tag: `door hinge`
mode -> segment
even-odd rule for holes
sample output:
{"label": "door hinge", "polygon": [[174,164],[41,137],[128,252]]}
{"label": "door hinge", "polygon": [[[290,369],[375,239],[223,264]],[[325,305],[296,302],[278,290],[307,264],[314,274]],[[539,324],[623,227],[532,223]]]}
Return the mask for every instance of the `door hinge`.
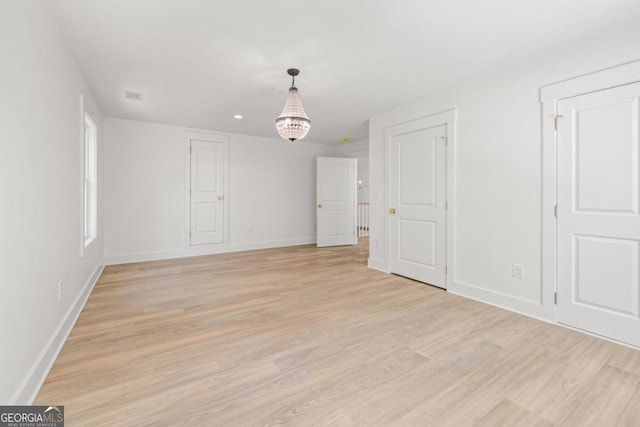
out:
{"label": "door hinge", "polygon": [[558,204],[554,205],[554,217],[557,218],[558,216],[558,205],[556,205]]}
{"label": "door hinge", "polygon": [[565,117],[562,115],[556,115],[554,119],[554,128],[557,132],[558,128],[558,123],[559,119]]}
{"label": "door hinge", "polygon": [[448,208],[448,201],[445,201],[445,210],[449,209]]}
{"label": "door hinge", "polygon": [[448,268],[449,267],[445,266],[445,275],[449,274],[448,273]]}
{"label": "door hinge", "polygon": [[554,305],[557,305],[557,292],[554,292]]}

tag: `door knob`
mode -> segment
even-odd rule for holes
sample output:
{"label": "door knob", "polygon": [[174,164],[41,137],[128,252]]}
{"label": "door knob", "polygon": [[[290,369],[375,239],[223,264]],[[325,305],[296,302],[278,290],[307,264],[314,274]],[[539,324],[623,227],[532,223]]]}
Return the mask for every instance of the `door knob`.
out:
{"label": "door knob", "polygon": [[318,208],[322,208],[324,206],[322,204],[318,204]]}
{"label": "door knob", "polygon": [[389,213],[394,214],[396,213],[396,209],[394,208],[390,208],[389,211]]}
{"label": "door knob", "polygon": [[224,199],[224,196],[220,195],[219,197],[218,195],[218,200],[221,201],[225,200]]}

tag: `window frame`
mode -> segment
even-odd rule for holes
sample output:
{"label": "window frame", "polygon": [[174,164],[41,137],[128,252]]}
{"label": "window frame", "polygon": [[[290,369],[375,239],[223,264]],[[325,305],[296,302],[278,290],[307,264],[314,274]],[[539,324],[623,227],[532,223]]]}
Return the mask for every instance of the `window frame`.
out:
{"label": "window frame", "polygon": [[91,116],[85,111],[83,115],[83,120],[82,145],[83,149],[82,156],[82,205],[83,209],[82,214],[83,221],[82,228],[82,237],[83,249],[87,248],[98,238],[98,166],[97,162],[98,134],[98,128]]}

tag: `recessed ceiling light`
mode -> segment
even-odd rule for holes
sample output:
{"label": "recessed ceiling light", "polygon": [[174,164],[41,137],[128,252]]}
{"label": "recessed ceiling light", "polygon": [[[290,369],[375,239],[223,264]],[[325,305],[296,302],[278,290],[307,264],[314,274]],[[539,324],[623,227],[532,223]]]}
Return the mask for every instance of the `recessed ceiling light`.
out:
{"label": "recessed ceiling light", "polygon": [[128,99],[138,101],[142,101],[143,99],[143,94],[140,92],[129,91],[125,91],[125,97]]}
{"label": "recessed ceiling light", "polygon": [[235,119],[243,119],[243,116],[239,114],[237,114],[232,117]]}

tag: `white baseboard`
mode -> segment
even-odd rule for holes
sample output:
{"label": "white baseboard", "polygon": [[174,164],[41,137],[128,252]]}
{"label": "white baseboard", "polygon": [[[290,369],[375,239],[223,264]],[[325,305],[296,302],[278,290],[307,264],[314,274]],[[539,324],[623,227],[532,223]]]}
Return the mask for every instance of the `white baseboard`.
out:
{"label": "white baseboard", "polygon": [[[447,283],[447,292],[510,311],[550,323],[556,324],[553,313],[553,309],[550,310],[537,301],[530,300],[489,290],[469,283],[462,282],[457,279]],[[385,261],[381,259],[368,258],[368,268],[374,269],[386,273],[390,273],[386,266]]]}
{"label": "white baseboard", "polygon": [[113,255],[105,255],[105,265],[114,265],[149,261],[160,260],[193,256],[192,254],[187,254],[184,249],[174,249],[176,250],[142,252]]}
{"label": "white baseboard", "polygon": [[316,236],[312,237],[254,242],[198,246],[187,248],[164,251],[154,251],[105,256],[105,265],[111,265],[177,258],[225,253],[252,250],[305,245],[316,243]]}
{"label": "white baseboard", "polygon": [[314,244],[318,241],[315,236],[313,237],[294,239],[289,239],[273,241],[254,242],[237,244],[230,244],[228,252],[243,251],[250,250],[263,249],[304,245]]}
{"label": "white baseboard", "polygon": [[368,262],[367,264],[368,268],[374,269],[385,273],[389,273],[388,269],[386,267],[384,260],[376,259],[372,258],[368,258]]}
{"label": "white baseboard", "polygon": [[77,320],[93,288],[97,282],[104,268],[104,264],[102,262],[89,278],[62,320],[42,351],[23,382],[14,396],[12,400],[13,404],[26,405],[31,405],[45,380],[58,355]]}
{"label": "white baseboard", "polygon": [[454,280],[449,285],[447,291],[453,294],[498,307],[506,310],[551,323],[556,323],[554,319],[549,317],[548,312],[543,305],[538,302],[517,297],[482,288],[478,286]]}

